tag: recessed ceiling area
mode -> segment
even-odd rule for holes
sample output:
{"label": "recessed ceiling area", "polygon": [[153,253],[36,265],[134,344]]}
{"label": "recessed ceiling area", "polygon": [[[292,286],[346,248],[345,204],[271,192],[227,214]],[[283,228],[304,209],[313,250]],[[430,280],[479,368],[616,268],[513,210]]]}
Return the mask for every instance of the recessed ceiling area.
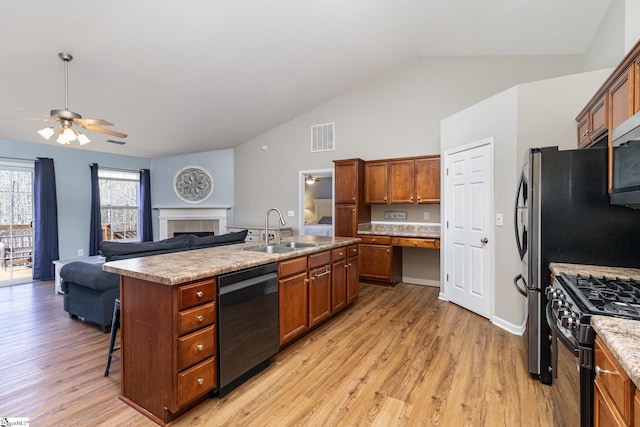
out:
{"label": "recessed ceiling area", "polygon": [[109,143],[107,134],[87,133],[92,142],[83,149],[146,157],[156,157],[231,148],[260,135],[356,87],[405,66],[423,56],[584,54],[611,2],[596,0],[455,0],[330,0],[314,2],[295,0],[259,0],[166,2],[151,0],[95,2],[64,0],[53,2],[14,2],[5,12],[0,30],[2,66],[0,70],[0,138],[56,144],[42,140],[36,132],[44,124],[30,119],[64,107],[63,65],[57,53],[69,52],[74,58],[69,70],[69,109],[86,117],[108,118],[117,130],[129,134],[125,145]]}

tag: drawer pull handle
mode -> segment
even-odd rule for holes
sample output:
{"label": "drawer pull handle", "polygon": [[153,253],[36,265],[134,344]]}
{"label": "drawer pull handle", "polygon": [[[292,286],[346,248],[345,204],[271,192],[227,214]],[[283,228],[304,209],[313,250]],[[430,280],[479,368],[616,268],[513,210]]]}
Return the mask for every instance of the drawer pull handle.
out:
{"label": "drawer pull handle", "polygon": [[202,322],[204,320],[204,316],[202,315],[198,315],[197,318],[198,322]]}
{"label": "drawer pull handle", "polygon": [[203,291],[197,291],[196,294],[198,298],[202,298],[204,294]]}
{"label": "drawer pull handle", "polygon": [[614,371],[611,371],[603,369],[596,365],[595,367],[595,371],[596,375],[605,374],[618,375],[618,372]]}
{"label": "drawer pull handle", "polygon": [[197,344],[196,347],[198,351],[202,351],[204,347],[202,344]]}
{"label": "drawer pull handle", "polygon": [[198,378],[197,381],[199,385],[202,385],[204,383],[204,379],[202,378]]}

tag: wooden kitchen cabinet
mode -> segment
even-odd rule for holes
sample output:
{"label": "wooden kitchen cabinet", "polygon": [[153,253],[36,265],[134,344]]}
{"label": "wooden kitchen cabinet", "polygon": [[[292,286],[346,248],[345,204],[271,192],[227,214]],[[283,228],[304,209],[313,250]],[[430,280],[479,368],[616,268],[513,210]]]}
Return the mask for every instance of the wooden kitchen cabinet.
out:
{"label": "wooden kitchen cabinet", "polygon": [[603,95],[587,110],[583,114],[578,120],[578,148],[587,148],[595,143],[608,131],[607,116],[607,96]]}
{"label": "wooden kitchen cabinet", "polygon": [[279,307],[280,347],[288,343],[305,333],[308,329],[309,324],[308,315],[307,256],[281,261],[278,265],[279,289]]}
{"label": "wooden kitchen cabinet", "polygon": [[388,161],[369,161],[365,163],[364,174],[365,204],[385,204],[388,200]]}
{"label": "wooden kitchen cabinet", "polygon": [[597,336],[595,341],[594,356],[594,363],[596,371],[596,376],[594,382],[594,427],[609,426],[628,426],[634,424],[633,404],[636,391],[633,383],[624,370],[599,337]]}
{"label": "wooden kitchen cabinet", "polygon": [[347,251],[347,247],[340,247],[340,248],[332,250],[332,286],[331,284],[332,292],[332,296],[331,307],[333,312],[337,312],[347,306],[347,259],[346,255]]}
{"label": "wooden kitchen cabinet", "polygon": [[624,70],[621,76],[612,84],[607,93],[608,101],[609,124],[611,129],[615,129],[619,125],[634,114],[635,110],[634,95],[635,67],[631,65]]}
{"label": "wooden kitchen cabinet", "polygon": [[640,390],[636,389],[635,391],[634,404],[634,421],[633,426],[636,427],[640,427]]}
{"label": "wooden kitchen cabinet", "polygon": [[332,304],[331,251],[326,251],[308,256],[308,262],[309,266],[308,279],[308,299],[309,327],[313,326],[330,317],[332,313]]}
{"label": "wooden kitchen cabinet", "polygon": [[370,206],[366,206],[364,202],[364,161],[359,159],[334,160],[335,170],[335,180],[334,233],[335,236],[344,237],[356,237],[359,223],[369,222],[371,218],[371,211]]}
{"label": "wooden kitchen cabinet", "polygon": [[395,286],[401,280],[402,274],[402,255],[400,250],[394,250],[389,236],[360,235],[361,241],[359,246],[360,264],[360,278],[371,280],[384,284]]}
{"label": "wooden kitchen cabinet", "polygon": [[633,71],[635,79],[634,86],[635,91],[634,96],[634,105],[635,103],[634,113],[640,112],[640,53],[633,63]]}
{"label": "wooden kitchen cabinet", "polygon": [[211,278],[177,286],[169,286],[122,275],[121,284],[121,315],[122,347],[127,349],[122,355],[121,399],[160,424],[166,424],[183,412],[206,398],[209,392],[217,387],[216,368],[216,278]]}
{"label": "wooden kitchen cabinet", "polygon": [[418,204],[423,204],[432,203],[439,204],[440,202],[441,168],[440,163],[440,155],[435,156],[430,156],[418,159],[415,159],[415,192],[416,196],[415,201]]}
{"label": "wooden kitchen cabinet", "polygon": [[409,204],[440,203],[440,155],[432,156],[382,160],[366,162],[365,167],[365,204]]}
{"label": "wooden kitchen cabinet", "polygon": [[359,295],[360,261],[359,263],[359,244],[352,244],[347,247],[346,281],[347,291],[347,304],[351,304]]}

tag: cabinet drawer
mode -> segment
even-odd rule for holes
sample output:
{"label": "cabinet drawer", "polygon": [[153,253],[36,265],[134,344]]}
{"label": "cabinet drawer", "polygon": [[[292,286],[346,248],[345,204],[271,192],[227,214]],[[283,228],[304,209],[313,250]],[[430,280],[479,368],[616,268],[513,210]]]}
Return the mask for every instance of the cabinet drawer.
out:
{"label": "cabinet drawer", "polygon": [[319,266],[330,263],[331,261],[331,251],[326,251],[324,252],[318,253],[310,255],[309,256],[309,264],[308,264],[310,269]]}
{"label": "cabinet drawer", "polygon": [[215,366],[215,359],[213,357],[185,371],[178,374],[178,405],[182,406],[195,398],[201,396],[216,387]]}
{"label": "cabinet drawer", "polygon": [[178,333],[180,336],[206,326],[213,324],[215,320],[215,302],[213,302],[178,313]]}
{"label": "cabinet drawer", "polygon": [[340,260],[345,259],[347,251],[347,247],[345,246],[346,247],[342,247],[335,249],[334,248],[331,252],[331,257],[332,261],[336,261]]}
{"label": "cabinet drawer", "polygon": [[628,376],[611,353],[605,346],[598,336],[595,342],[595,363],[600,373],[596,373],[596,379],[602,386],[620,412],[627,423],[630,423],[633,397],[633,384]]}
{"label": "cabinet drawer", "polygon": [[215,279],[208,280],[182,286],[179,288],[178,305],[178,309],[180,310],[204,303],[214,301],[216,296],[216,292]]}
{"label": "cabinet drawer", "polygon": [[283,278],[294,274],[302,272],[307,270],[307,257],[300,257],[280,262],[278,265],[278,274],[279,278]]}
{"label": "cabinet drawer", "polygon": [[359,253],[359,249],[358,244],[352,244],[347,246],[347,255],[348,257],[357,256]]}
{"label": "cabinet drawer", "polygon": [[365,244],[390,244],[391,242],[391,237],[389,236],[381,236],[363,235],[358,235],[358,237],[362,239],[360,243]]}
{"label": "cabinet drawer", "polygon": [[178,362],[178,372],[213,355],[215,348],[215,326],[213,325],[206,328],[180,338],[178,340],[177,358]]}
{"label": "cabinet drawer", "polygon": [[391,244],[394,246],[415,247],[418,248],[436,248],[440,246],[435,244],[438,239],[420,238],[412,238],[398,237],[394,237]]}

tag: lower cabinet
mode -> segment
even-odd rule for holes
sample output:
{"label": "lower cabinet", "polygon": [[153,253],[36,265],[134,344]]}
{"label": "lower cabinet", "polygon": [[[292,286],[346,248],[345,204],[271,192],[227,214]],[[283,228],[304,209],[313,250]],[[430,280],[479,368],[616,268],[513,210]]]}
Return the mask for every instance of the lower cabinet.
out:
{"label": "lower cabinet", "polygon": [[[594,414],[593,423],[595,427],[604,426],[622,426],[639,425],[638,421],[633,420],[634,399],[637,392],[633,383],[624,370],[599,337],[596,337],[594,362],[596,367],[596,376],[594,382]],[[640,419],[640,414],[636,414],[635,419]]]}
{"label": "lower cabinet", "polygon": [[288,343],[302,335],[307,331],[309,323],[308,316],[307,257],[305,256],[280,262],[278,266],[279,286],[279,301],[280,347]]}
{"label": "lower cabinet", "polygon": [[178,286],[170,286],[129,277],[121,276],[121,334],[122,347],[127,349],[122,353],[122,379],[121,384],[122,400],[147,415],[159,424],[166,424],[188,409],[207,397],[208,392],[217,388],[216,369],[216,279],[212,278]]}
{"label": "lower cabinet", "polygon": [[355,300],[358,295],[358,244],[354,244],[330,250],[283,261],[278,264],[279,287],[280,333],[280,347],[291,343],[299,338],[315,326],[326,320]]}
{"label": "lower cabinet", "polygon": [[401,249],[394,249],[391,243],[391,237],[387,236],[359,235],[361,242],[359,248],[359,252],[361,261],[360,270],[360,278],[379,282],[390,285],[394,285],[401,281],[402,273],[402,254]]}

